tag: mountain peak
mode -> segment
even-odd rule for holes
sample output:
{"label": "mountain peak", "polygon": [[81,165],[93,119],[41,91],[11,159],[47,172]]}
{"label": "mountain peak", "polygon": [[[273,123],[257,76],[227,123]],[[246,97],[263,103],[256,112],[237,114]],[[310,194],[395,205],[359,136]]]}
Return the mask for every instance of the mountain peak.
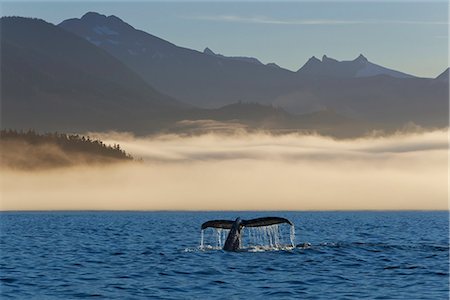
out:
{"label": "mountain peak", "polygon": [[204,54],[211,55],[215,55],[215,53],[208,47],[206,47],[203,52]]}
{"label": "mountain peak", "polygon": [[364,63],[368,62],[368,59],[362,54],[361,54],[355,59],[354,60],[355,62],[359,62]]}
{"label": "mountain peak", "polygon": [[85,21],[92,20],[100,20],[108,18],[106,17],[108,16],[95,12],[86,12],[81,18],[81,20],[87,20]]}
{"label": "mountain peak", "polygon": [[323,63],[333,63],[338,62],[338,61],[332,58],[327,57],[327,55],[323,55],[322,60]]}
{"label": "mountain peak", "polygon": [[273,63],[267,63],[266,66],[273,67],[273,68],[277,68],[281,69],[281,67],[275,63],[271,62]]}
{"label": "mountain peak", "polygon": [[307,63],[319,63],[321,62],[320,59],[319,59],[314,56],[312,56],[312,57],[308,59]]}
{"label": "mountain peak", "polygon": [[[96,12],[87,12],[80,18],[73,18],[62,21],[58,26],[76,34],[84,38],[97,46],[103,43],[118,45],[122,42],[123,37],[128,35],[135,31],[133,27],[114,15],[107,16]],[[143,49],[141,46],[138,51]],[[136,50],[129,48],[135,52]]]}
{"label": "mountain peak", "polygon": [[440,75],[438,75],[435,79],[443,81],[447,81],[448,83],[449,77],[449,68],[445,69]]}
{"label": "mountain peak", "polygon": [[315,57],[316,56],[311,56],[313,57],[309,58],[307,62],[298,70],[296,71],[299,72],[304,71],[309,72],[309,71],[314,69],[317,66],[321,64],[321,60]]}
{"label": "mountain peak", "polygon": [[119,18],[113,15],[108,16],[95,12],[88,12],[84,14],[80,19],[89,23],[95,23],[114,22],[118,22],[123,23],[123,21]]}

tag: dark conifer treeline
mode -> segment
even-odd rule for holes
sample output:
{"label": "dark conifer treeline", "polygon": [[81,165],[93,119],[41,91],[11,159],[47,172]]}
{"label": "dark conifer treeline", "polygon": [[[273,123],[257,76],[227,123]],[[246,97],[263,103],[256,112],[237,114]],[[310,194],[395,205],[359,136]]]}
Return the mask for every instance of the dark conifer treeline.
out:
{"label": "dark conifer treeline", "polygon": [[10,142],[8,141],[24,142],[32,146],[36,145],[36,146],[48,144],[58,146],[63,151],[67,153],[83,153],[108,158],[120,160],[133,160],[133,157],[120,148],[118,144],[112,146],[104,144],[102,141],[76,134],[53,133],[39,134],[32,130],[24,131],[18,131],[9,129],[0,131],[0,142]]}

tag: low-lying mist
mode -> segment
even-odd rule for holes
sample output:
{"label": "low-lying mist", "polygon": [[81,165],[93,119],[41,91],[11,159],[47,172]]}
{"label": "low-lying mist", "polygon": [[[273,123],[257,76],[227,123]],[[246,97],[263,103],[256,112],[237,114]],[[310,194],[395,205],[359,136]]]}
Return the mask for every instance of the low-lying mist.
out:
{"label": "low-lying mist", "polygon": [[101,139],[107,144],[120,144],[122,148],[135,157],[142,158],[143,162],[133,162],[102,166],[82,166],[42,171],[25,171],[2,170],[1,183],[1,210],[347,210],[448,209],[448,171],[447,162],[448,136],[447,130],[416,133],[398,134],[382,137],[368,137],[349,140],[337,140],[321,136],[292,134],[276,135],[262,133],[222,134],[206,134],[195,136],[163,135],[144,138],[122,133],[98,133],[89,135]]}

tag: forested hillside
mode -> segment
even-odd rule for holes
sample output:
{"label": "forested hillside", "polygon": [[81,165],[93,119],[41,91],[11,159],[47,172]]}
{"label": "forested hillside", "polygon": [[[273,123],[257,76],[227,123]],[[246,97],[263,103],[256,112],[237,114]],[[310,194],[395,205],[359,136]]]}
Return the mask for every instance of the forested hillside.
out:
{"label": "forested hillside", "polygon": [[85,136],[75,134],[53,133],[39,134],[32,130],[26,131],[2,130],[0,133],[0,144],[1,148],[0,155],[0,163],[2,167],[18,169],[32,169],[49,168],[69,166],[89,164],[104,164],[125,161],[133,161],[133,157],[122,150],[118,144],[114,145],[106,145],[102,141]]}

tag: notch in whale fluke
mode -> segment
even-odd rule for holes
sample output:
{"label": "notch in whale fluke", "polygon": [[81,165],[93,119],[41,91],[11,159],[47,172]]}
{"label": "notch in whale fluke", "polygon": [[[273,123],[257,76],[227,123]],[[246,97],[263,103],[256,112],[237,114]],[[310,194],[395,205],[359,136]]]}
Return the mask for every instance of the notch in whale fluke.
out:
{"label": "notch in whale fluke", "polygon": [[[255,227],[268,226],[278,224],[286,223],[293,226],[293,223],[287,219],[278,217],[263,217],[261,218],[257,218],[249,220],[242,220],[240,225],[244,227]],[[212,228],[231,229],[235,221],[225,220],[212,220],[206,222],[202,224],[201,229],[205,229],[210,227]]]}

